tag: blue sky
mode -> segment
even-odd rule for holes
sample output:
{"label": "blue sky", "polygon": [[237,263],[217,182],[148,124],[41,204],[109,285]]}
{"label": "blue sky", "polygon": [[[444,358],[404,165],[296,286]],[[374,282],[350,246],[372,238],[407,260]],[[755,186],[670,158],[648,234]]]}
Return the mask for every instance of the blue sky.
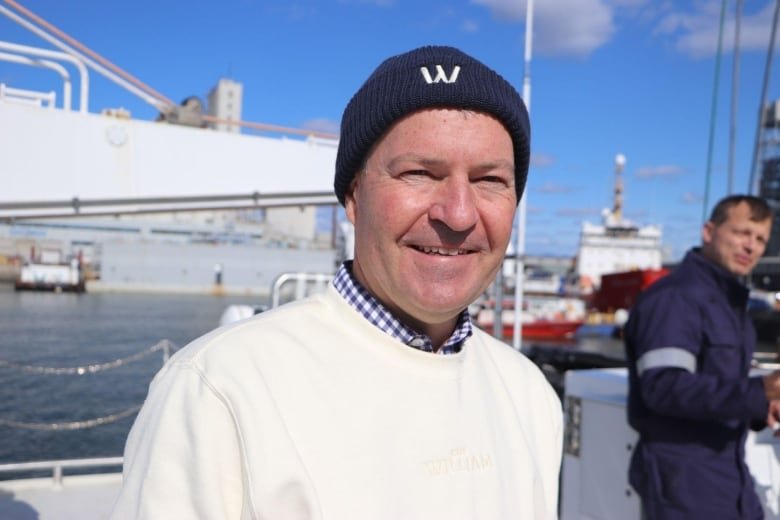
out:
{"label": "blue sky", "polygon": [[[601,209],[612,205],[615,154],[626,155],[624,215],[639,224],[661,224],[671,261],[697,242],[702,219],[720,4],[720,0],[536,0],[531,85],[532,161],[527,194],[527,253],[575,255],[582,221],[600,222]],[[244,120],[336,132],[344,104],[380,61],[387,57],[424,44],[455,45],[485,62],[522,90],[524,63],[525,0],[224,0],[219,2],[191,1],[83,1],[21,0],[21,4],[176,102],[194,94],[203,98],[221,76],[244,83]],[[770,0],[744,0],[741,29],[733,192],[747,191],[759,101],[774,3]],[[726,17],[708,205],[728,193],[729,123],[731,107],[735,0],[730,0]],[[90,110],[124,106],[137,118],[154,119],[157,110],[92,73]],[[41,82],[51,83],[50,72],[31,72],[28,68],[0,61],[0,83],[31,89]],[[49,47],[43,40],[0,15],[0,40]],[[769,100],[780,98],[776,69],[769,82]]]}

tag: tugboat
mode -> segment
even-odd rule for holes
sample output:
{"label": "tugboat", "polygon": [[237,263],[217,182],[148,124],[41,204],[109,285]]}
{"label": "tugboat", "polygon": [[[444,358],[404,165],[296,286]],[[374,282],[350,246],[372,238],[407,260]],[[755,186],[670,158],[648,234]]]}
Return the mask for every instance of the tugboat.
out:
{"label": "tugboat", "polygon": [[67,261],[63,259],[60,250],[44,250],[37,254],[33,250],[30,256],[30,260],[23,265],[14,285],[16,291],[27,290],[82,293],[86,291],[86,286],[80,257],[74,257]]}

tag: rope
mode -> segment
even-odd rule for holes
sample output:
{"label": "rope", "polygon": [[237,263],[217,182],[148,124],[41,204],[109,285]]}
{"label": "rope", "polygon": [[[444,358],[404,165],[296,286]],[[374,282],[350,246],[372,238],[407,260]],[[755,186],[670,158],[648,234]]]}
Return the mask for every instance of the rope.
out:
{"label": "rope", "polygon": [[0,367],[5,367],[27,373],[35,374],[58,375],[80,375],[96,373],[102,371],[119,367],[129,363],[137,361],[160,350],[164,350],[166,353],[165,359],[175,348],[174,344],[168,340],[162,340],[145,350],[127,357],[118,359],[104,363],[73,367],[50,367],[20,364],[0,359]]}
{"label": "rope", "polygon": [[225,119],[221,119],[211,115],[203,114],[202,119],[207,122],[214,124],[236,125],[256,130],[273,132],[277,133],[308,136],[336,140],[339,138],[339,134],[318,131],[314,130],[300,129],[276,125],[239,120]]}
{"label": "rope", "polygon": [[66,431],[91,428],[102,425],[108,424],[133,414],[140,410],[141,405],[136,405],[120,412],[88,420],[59,423],[34,423],[17,421],[0,418],[0,425],[23,429],[46,431]]}
{"label": "rope", "polygon": [[717,111],[717,102],[722,49],[723,29],[727,0],[722,0],[720,14],[718,40],[715,67],[715,76],[713,84],[713,92],[710,119],[708,145],[704,192],[702,208],[702,223],[707,221],[708,202],[712,167],[712,160]]}

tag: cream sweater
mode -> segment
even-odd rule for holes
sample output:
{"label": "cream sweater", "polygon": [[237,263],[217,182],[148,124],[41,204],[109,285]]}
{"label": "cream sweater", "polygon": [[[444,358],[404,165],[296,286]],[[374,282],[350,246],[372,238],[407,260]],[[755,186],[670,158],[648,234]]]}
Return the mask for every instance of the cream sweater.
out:
{"label": "cream sweater", "polygon": [[331,287],[327,292],[211,332],[179,351],[157,375],[128,438],[125,453],[124,484],[111,518],[208,519],[508,519],[555,518],[562,439],[561,403],[539,370],[522,355],[477,329],[459,354],[444,356],[421,352],[398,342],[366,321]]}

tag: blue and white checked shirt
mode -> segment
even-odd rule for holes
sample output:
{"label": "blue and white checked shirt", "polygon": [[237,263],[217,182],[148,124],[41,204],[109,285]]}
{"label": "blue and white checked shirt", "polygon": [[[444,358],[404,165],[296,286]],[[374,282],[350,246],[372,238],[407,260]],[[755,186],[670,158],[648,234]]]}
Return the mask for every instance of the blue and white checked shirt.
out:
{"label": "blue and white checked shirt", "polygon": [[[345,300],[372,324],[381,330],[405,344],[426,352],[434,352],[431,340],[428,336],[417,332],[403,324],[392,315],[389,310],[372,295],[352,276],[352,261],[345,261],[339,269],[333,281],[334,287]],[[472,323],[468,313],[466,309],[459,315],[454,332],[450,337],[435,353],[440,354],[452,354],[460,352],[462,346],[466,339],[472,335]]]}

